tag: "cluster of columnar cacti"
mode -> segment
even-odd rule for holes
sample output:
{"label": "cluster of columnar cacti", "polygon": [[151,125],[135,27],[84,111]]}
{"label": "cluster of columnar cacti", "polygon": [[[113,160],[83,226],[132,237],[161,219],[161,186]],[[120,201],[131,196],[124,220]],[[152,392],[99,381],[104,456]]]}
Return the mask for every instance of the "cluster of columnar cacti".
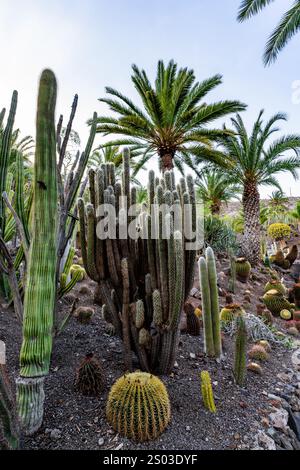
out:
{"label": "cluster of columnar cacti", "polygon": [[165,429],[169,423],[171,414],[170,409],[170,404],[167,390],[165,386],[159,378],[146,372],[138,372],[126,374],[118,379],[114,384],[111,389],[107,400],[106,413],[108,421],[117,432],[128,438],[142,442],[143,441],[156,439]]}
{"label": "cluster of columnar cacti", "polygon": [[56,268],[57,252],[56,248],[57,206],[57,179],[55,125],[54,116],[56,100],[56,80],[54,74],[49,70],[44,70],[41,76],[39,88],[36,124],[36,146],[34,166],[34,179],[33,183],[34,193],[34,204],[33,225],[28,264],[28,275],[24,303],[23,339],[20,355],[20,376],[17,380],[17,402],[20,421],[25,433],[30,434],[39,428],[43,415],[44,389],[43,391],[44,377],[49,373],[50,359],[52,349],[53,319],[56,291]]}
{"label": "cluster of columnar cacti", "polygon": [[[141,370],[169,373],[174,364],[179,334],[179,324],[182,307],[193,281],[195,257],[195,249],[188,250],[186,246],[188,229],[195,231],[196,223],[195,197],[193,179],[189,177],[180,179],[180,183],[176,186],[173,173],[166,171],[161,179],[156,178],[153,171],[149,171],[148,203],[138,214],[134,212],[136,208],[136,187],[130,187],[130,152],[125,148],[123,156],[122,182],[116,181],[114,164],[104,164],[95,171],[90,169],[89,175],[90,203],[85,206],[83,199],[78,200],[82,256],[87,275],[97,283],[96,299],[106,306],[107,320],[114,325],[115,331],[123,340],[127,368],[131,369],[131,351],[135,352],[139,358]],[[98,209],[115,210],[116,218],[115,233],[110,232],[111,225],[104,237],[102,229],[107,215]],[[131,214],[127,212],[131,206]]]}
{"label": "cluster of columnar cacti", "polygon": [[216,266],[215,259],[213,250],[208,246],[205,253],[206,256],[199,259],[199,273],[202,301],[202,311],[204,331],[204,335],[205,351],[209,357],[221,357],[222,352],[220,328],[219,305]]}
{"label": "cluster of columnar cacti", "polygon": [[238,280],[242,282],[246,282],[249,278],[251,270],[251,265],[249,261],[244,258],[241,257],[236,259],[235,264],[236,276]]}
{"label": "cluster of columnar cacti", "polygon": [[263,299],[264,302],[266,306],[274,316],[279,316],[281,311],[286,309],[291,311],[296,306],[292,303],[290,303],[288,299],[281,293],[274,289],[271,289],[264,294]]}
{"label": "cluster of columnar cacti", "polygon": [[81,361],[76,372],[75,383],[74,385],[76,390],[83,394],[81,395],[98,397],[104,389],[105,385],[105,380],[103,370],[100,361],[93,355],[95,354],[90,353]]}
{"label": "cluster of columnar cacti", "polygon": [[210,412],[215,413],[216,411],[212,386],[210,375],[208,371],[202,371],[200,375],[201,383],[201,392],[204,405]]}
{"label": "cluster of columnar cacti", "polygon": [[18,448],[19,442],[19,432],[17,420],[15,412],[15,402],[7,374],[4,365],[0,363],[0,450],[13,450]]}
{"label": "cluster of columnar cacti", "polygon": [[243,316],[239,315],[236,319],[236,332],[235,345],[234,368],[234,376],[237,384],[242,386],[244,382],[246,373],[246,358],[247,336],[247,330],[245,321]]}

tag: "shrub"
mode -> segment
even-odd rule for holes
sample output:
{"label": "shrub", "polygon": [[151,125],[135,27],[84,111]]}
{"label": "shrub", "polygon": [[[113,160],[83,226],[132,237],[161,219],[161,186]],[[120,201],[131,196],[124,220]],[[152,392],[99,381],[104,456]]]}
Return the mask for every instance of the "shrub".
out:
{"label": "shrub", "polygon": [[238,245],[236,235],[233,230],[224,220],[218,217],[214,216],[206,216],[204,222],[204,227],[205,245],[211,247],[216,253],[227,252],[231,249],[235,254],[238,250]]}
{"label": "shrub", "polygon": [[275,224],[271,224],[268,228],[268,234],[272,239],[276,240],[280,240],[285,238],[289,238],[291,233],[291,229],[289,225],[282,223],[273,223]]}

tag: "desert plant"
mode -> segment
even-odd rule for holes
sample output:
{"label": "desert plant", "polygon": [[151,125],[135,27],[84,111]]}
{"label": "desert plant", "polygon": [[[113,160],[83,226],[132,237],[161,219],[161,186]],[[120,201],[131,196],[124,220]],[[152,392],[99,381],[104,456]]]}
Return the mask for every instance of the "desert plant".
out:
{"label": "desert plant", "polygon": [[237,258],[235,262],[235,267],[237,279],[241,281],[246,283],[249,278],[251,270],[251,263],[244,258],[242,256],[241,258]]}
{"label": "desert plant", "polygon": [[18,422],[16,416],[15,402],[13,394],[6,370],[4,365],[0,363],[0,450],[14,450],[18,448],[19,444],[19,431]]}
{"label": "desert plant", "polygon": [[289,238],[291,233],[291,230],[289,225],[282,223],[274,223],[269,226],[267,230],[268,235],[273,239],[277,241],[281,240],[285,238]]}
{"label": "desert plant", "polygon": [[25,293],[24,307],[23,340],[20,355],[20,376],[17,380],[17,396],[18,412],[21,424],[25,434],[32,434],[40,427],[43,417],[44,389],[44,377],[48,374],[49,370],[52,347],[52,334],[56,289],[56,267],[57,257],[56,240],[57,218],[57,178],[55,128],[54,116],[56,100],[56,78],[51,70],[43,70],[41,77],[39,87],[36,124],[36,146],[34,166],[34,207],[32,237],[30,247],[27,283]]}
{"label": "desert plant", "polygon": [[[193,179],[189,176],[185,179],[181,178],[176,188],[173,172],[165,172],[161,180],[157,180],[153,171],[149,171],[149,205],[139,212],[137,217],[130,214],[127,219],[128,208],[136,206],[136,188],[130,185],[130,154],[126,148],[123,155],[122,183],[115,182],[114,165],[104,165],[96,172],[91,169],[89,173],[91,202],[85,206],[83,199],[78,200],[82,254],[85,268],[88,276],[97,282],[96,300],[105,305],[110,315],[109,322],[114,325],[116,333],[123,339],[124,357],[127,369],[131,371],[131,350],[137,353],[142,370],[164,373],[171,372],[175,359],[179,336],[181,308],[193,284],[195,257],[195,248],[188,250],[187,243],[196,240],[187,235],[191,228],[195,234],[196,226],[196,215]],[[116,211],[116,236],[108,232],[106,238],[98,235],[98,229],[105,220],[104,215],[96,214],[96,208],[102,207],[103,202]],[[140,333],[135,321],[136,311],[136,304],[140,299],[143,303],[146,322],[143,326],[149,334],[147,344],[142,345],[139,340]],[[171,211],[173,203],[179,218],[179,225]],[[125,231],[125,238],[118,236]],[[170,236],[166,237],[166,226]]]}
{"label": "desert plant", "polygon": [[216,413],[216,409],[211,381],[210,375],[208,371],[201,371],[200,377],[201,379],[201,389],[202,397],[205,408],[207,408],[210,412],[215,413]]}
{"label": "desert plant", "polygon": [[264,361],[268,360],[269,356],[265,348],[264,347],[257,344],[253,346],[252,347],[248,353],[249,358],[252,359],[257,360]]}
{"label": "desert plant", "polygon": [[199,261],[199,274],[202,299],[202,305],[205,346],[205,352],[210,356],[220,357],[222,353],[220,329],[219,307],[219,303],[215,259],[213,251],[209,246],[205,253],[205,258],[201,257]]}
{"label": "desert plant", "polygon": [[[244,237],[241,245],[242,255],[247,258],[253,267],[260,261],[260,203],[259,186],[268,185],[279,186],[276,177],[281,172],[290,172],[297,179],[297,170],[300,166],[300,161],[298,157],[300,142],[300,137],[296,135],[289,135],[283,136],[267,145],[270,137],[274,132],[280,130],[275,126],[279,120],[286,120],[286,116],[281,113],[274,114],[264,126],[262,117],[264,112],[262,110],[253,126],[252,134],[248,134],[244,123],[240,115],[231,120],[235,134],[222,138],[222,142],[225,155],[232,163],[228,170],[228,181],[242,184],[243,190],[242,198],[244,217]],[[288,150],[295,152],[295,156],[282,156]]]}
{"label": "desert plant", "polygon": [[234,368],[234,376],[237,384],[242,386],[244,382],[246,373],[246,357],[247,335],[247,330],[245,322],[243,316],[238,316],[236,319],[236,334],[235,345]]}
{"label": "desert plant", "polygon": [[270,311],[273,315],[277,316],[280,315],[280,312],[285,309],[290,310],[294,308],[294,304],[291,303],[280,293],[277,290],[273,289],[264,294],[263,299],[264,302],[266,306]]}
{"label": "desert plant", "polygon": [[226,304],[224,308],[221,309],[220,316],[220,320],[223,322],[227,323],[231,322],[237,318],[237,317],[242,316],[245,312],[243,308],[242,308],[240,304],[236,304],[232,303],[230,304]]}
{"label": "desert plant", "polygon": [[258,364],[254,362],[250,362],[247,366],[247,370],[248,370],[258,375],[262,375],[263,371],[261,366]]}
{"label": "desert plant", "polygon": [[286,295],[287,291],[287,290],[283,283],[279,280],[274,279],[267,282],[266,286],[265,284],[264,293],[265,293],[271,290],[276,290],[283,295]]}
{"label": "desert plant", "polygon": [[77,318],[78,321],[83,324],[86,324],[90,322],[94,314],[94,309],[90,307],[86,307],[82,306],[80,307],[78,307],[74,313],[74,317]]}
{"label": "desert plant", "polygon": [[167,389],[159,378],[148,373],[138,371],[120,377],[114,384],[109,393],[106,408],[106,412],[107,420],[117,432],[126,437],[140,442],[155,439],[163,432],[169,423],[171,414],[170,409],[170,404]]}
{"label": "desert plant", "polygon": [[230,251],[235,254],[238,250],[238,245],[236,235],[233,230],[226,222],[226,221],[219,217],[209,215],[204,217],[204,241],[206,246],[210,246],[216,253],[226,253]]}
{"label": "desert plant", "polygon": [[184,310],[186,314],[186,325],[187,323],[186,332],[189,334],[193,336],[198,336],[200,335],[200,331],[201,325],[200,318],[197,316],[193,307],[191,304],[186,303],[184,306]]}
{"label": "desert plant", "polygon": [[99,397],[104,389],[105,385],[105,381],[104,374],[100,361],[95,357],[93,353],[90,353],[82,360],[78,367],[76,372],[75,383],[75,390],[79,391],[82,395],[89,396]]}
{"label": "desert plant", "polygon": [[280,311],[280,318],[282,318],[284,320],[290,320],[292,318],[292,314],[290,310],[284,309]]}
{"label": "desert plant", "polygon": [[285,258],[289,263],[290,267],[293,265],[296,260],[298,256],[298,249],[297,245],[293,245],[289,250],[289,251]]}
{"label": "desert plant", "polygon": [[257,343],[260,347],[261,345],[268,353],[271,352],[271,347],[270,343],[266,340],[261,340]]}

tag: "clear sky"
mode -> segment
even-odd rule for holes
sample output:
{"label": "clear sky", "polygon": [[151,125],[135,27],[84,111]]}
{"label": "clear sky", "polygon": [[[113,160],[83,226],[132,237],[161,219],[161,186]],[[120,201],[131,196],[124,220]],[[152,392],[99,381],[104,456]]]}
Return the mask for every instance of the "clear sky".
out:
{"label": "clear sky", "polygon": [[[300,79],[300,35],[294,38],[280,55],[276,64],[265,69],[261,59],[266,38],[293,0],[278,0],[256,17],[243,24],[236,23],[236,13],[241,0],[25,0],[0,0],[0,47],[1,51],[0,92],[0,107],[8,106],[12,90],[16,88],[19,92],[17,123],[23,134],[34,134],[37,86],[38,77],[43,68],[50,67],[56,74],[59,85],[57,116],[62,113],[67,118],[74,93],[79,93],[79,104],[74,129],[78,131],[84,144],[88,132],[86,121],[95,110],[100,114],[107,114],[107,106],[96,99],[104,95],[104,87],[108,85],[116,88],[136,100],[136,93],[130,81],[131,64],[135,63],[146,70],[150,77],[154,77],[158,59],[168,60],[172,58],[181,66],[193,68],[199,81],[216,73],[223,74],[224,83],[208,96],[211,101],[222,99],[238,99],[250,105],[243,117],[249,127],[261,108],[265,108],[267,117],[278,111],[288,112],[289,123],[283,123],[282,128],[285,133],[300,133],[300,100],[293,100],[293,83]],[[280,178],[285,193],[300,196],[300,182],[293,182],[292,178],[284,176]],[[264,197],[271,189],[261,191]],[[97,137],[97,144],[101,144],[101,138]]]}

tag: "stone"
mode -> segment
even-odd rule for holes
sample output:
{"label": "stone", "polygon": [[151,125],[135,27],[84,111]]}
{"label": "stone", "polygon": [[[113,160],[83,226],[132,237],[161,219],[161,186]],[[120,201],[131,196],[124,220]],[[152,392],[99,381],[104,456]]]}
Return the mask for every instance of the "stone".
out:
{"label": "stone", "polygon": [[194,353],[190,353],[189,355],[190,359],[195,359],[196,358],[196,354]]}
{"label": "stone", "polygon": [[298,349],[292,354],[291,359],[293,366],[297,369],[299,366],[300,368],[300,349]]}
{"label": "stone", "polygon": [[264,432],[260,431],[257,437],[258,441],[258,443],[263,449],[270,450],[276,450],[276,446],[274,440]]}
{"label": "stone", "polygon": [[50,438],[56,440],[61,438],[61,431],[58,429],[52,429],[50,433]]}
{"label": "stone", "polygon": [[104,438],[102,437],[100,437],[98,441],[98,445],[101,446],[104,444]]}
{"label": "stone", "polygon": [[290,411],[288,420],[288,424],[292,430],[293,430],[296,435],[298,440],[300,441],[300,412],[296,412]]}
{"label": "stone", "polygon": [[280,438],[281,442],[281,445],[287,450],[294,450],[293,446],[290,441],[286,436],[282,435]]}
{"label": "stone", "polygon": [[186,431],[190,431],[191,429],[191,427],[190,426],[186,426]]}
{"label": "stone", "polygon": [[288,420],[289,415],[287,411],[282,408],[272,413],[269,416],[270,421],[276,430],[277,429],[283,429],[287,426]]}

